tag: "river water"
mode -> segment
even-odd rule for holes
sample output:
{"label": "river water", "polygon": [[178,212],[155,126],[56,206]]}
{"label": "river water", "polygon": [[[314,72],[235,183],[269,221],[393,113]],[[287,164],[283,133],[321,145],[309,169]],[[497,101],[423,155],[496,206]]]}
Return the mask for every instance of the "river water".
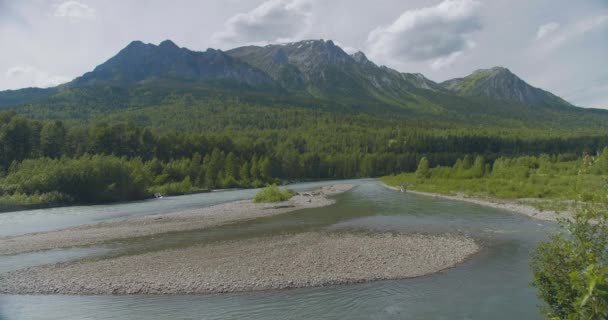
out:
{"label": "river water", "polygon": [[[0,273],[37,265],[94,256],[108,256],[157,250],[220,240],[317,230],[341,230],[358,229],[435,234],[450,233],[465,234],[477,240],[482,247],[482,251],[466,262],[443,272],[419,278],[341,286],[234,294],[172,296],[71,296],[49,295],[0,295],[0,319],[271,319],[540,319],[535,289],[530,287],[529,254],[534,245],[555,228],[553,224],[532,219],[516,213],[460,202],[396,192],[387,189],[374,180],[353,180],[357,187],[351,191],[336,197],[338,203],[328,207],[303,210],[235,225],[194,232],[184,232],[119,242],[100,246],[56,250],[0,257]],[[170,212],[252,197],[256,190],[234,190],[112,205],[45,209],[0,214],[0,236],[4,236],[43,231],[111,219],[123,219],[130,216]],[[310,190],[333,182],[298,183],[289,187],[299,191]]]}

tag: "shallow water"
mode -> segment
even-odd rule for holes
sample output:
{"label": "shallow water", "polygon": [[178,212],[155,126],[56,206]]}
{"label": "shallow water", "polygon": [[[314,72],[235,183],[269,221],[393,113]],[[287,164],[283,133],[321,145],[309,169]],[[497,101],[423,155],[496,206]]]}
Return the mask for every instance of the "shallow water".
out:
{"label": "shallow water", "polygon": [[[348,193],[337,196],[338,204],[329,207],[309,209],[204,231],[171,233],[166,235],[118,242],[104,247],[78,248],[12,256],[0,256],[0,273],[32,265],[68,260],[90,255],[124,254],[190,245],[203,242],[315,230],[383,230],[431,234],[450,233],[466,234],[478,240],[483,248],[481,252],[465,263],[444,272],[420,278],[352,285],[239,294],[175,296],[28,296],[0,295],[0,319],[233,319],[238,318],[259,319],[540,319],[534,289],[527,285],[532,277],[528,266],[530,249],[554,228],[553,224],[530,219],[521,215],[467,203],[394,192],[371,180],[355,180],[357,187]],[[19,218],[17,213],[0,214],[0,236],[9,221],[15,224],[12,234],[51,229],[108,219],[122,218],[127,216],[167,212],[251,197],[253,189],[167,198],[171,204],[164,204],[162,200],[104,206],[59,208],[26,212],[26,218]],[[302,192],[331,182],[292,185]]]}

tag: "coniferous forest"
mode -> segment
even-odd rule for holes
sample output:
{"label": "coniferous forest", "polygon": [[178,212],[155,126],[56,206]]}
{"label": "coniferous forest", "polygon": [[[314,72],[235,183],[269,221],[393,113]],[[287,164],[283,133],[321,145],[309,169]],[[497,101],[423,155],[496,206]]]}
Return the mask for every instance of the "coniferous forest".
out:
{"label": "coniferous forest", "polygon": [[498,158],[525,155],[556,155],[573,159],[584,153],[595,153],[608,144],[608,135],[581,131],[576,132],[513,128],[481,128],[426,126],[370,115],[336,113],[303,108],[264,108],[234,101],[220,104],[199,105],[200,115],[182,113],[177,105],[173,117],[165,111],[138,112],[142,118],[130,117],[128,112],[109,115],[96,121],[58,120],[34,120],[12,111],[0,112],[0,159],[2,203],[6,205],[27,205],[50,203],[89,203],[141,199],[158,192],[162,194],[178,194],[218,188],[259,187],[269,184],[300,180],[372,177],[415,171],[421,158],[425,157],[435,166],[451,166],[466,155],[481,155],[490,166]]}

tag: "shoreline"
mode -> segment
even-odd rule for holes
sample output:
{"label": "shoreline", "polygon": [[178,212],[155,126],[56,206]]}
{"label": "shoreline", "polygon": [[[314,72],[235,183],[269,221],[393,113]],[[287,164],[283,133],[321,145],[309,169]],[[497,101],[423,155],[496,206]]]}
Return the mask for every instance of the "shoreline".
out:
{"label": "shoreline", "polygon": [[275,203],[254,203],[250,200],[235,201],[202,208],[164,214],[160,214],[87,224],[58,230],[0,238],[0,255],[11,255],[44,250],[101,244],[117,240],[140,237],[150,236],[172,232],[199,230],[275,215],[282,214],[303,209],[327,206],[334,204],[335,200],[327,198],[350,190],[355,186],[350,184],[336,184],[317,189],[313,191],[298,194],[286,201]]}
{"label": "shoreline", "polygon": [[457,235],[434,236],[411,234],[348,232],[308,232],[248,239],[227,241],[100,260],[87,260],[34,267],[0,276],[0,293],[18,294],[117,295],[141,294],[162,295],[230,293],[341,285],[386,280],[413,278],[441,272],[458,265],[481,249],[473,239]]}
{"label": "shoreline", "polygon": [[[551,210],[541,210],[532,206],[516,202],[518,200],[511,200],[495,198],[481,198],[460,193],[456,195],[450,195],[412,190],[405,190],[404,193],[414,194],[424,196],[471,203],[492,208],[505,210],[528,216],[535,219],[554,222],[561,218],[568,218],[573,214],[570,212],[559,212]],[[401,192],[400,188],[388,185],[381,182],[385,187],[397,192]]]}

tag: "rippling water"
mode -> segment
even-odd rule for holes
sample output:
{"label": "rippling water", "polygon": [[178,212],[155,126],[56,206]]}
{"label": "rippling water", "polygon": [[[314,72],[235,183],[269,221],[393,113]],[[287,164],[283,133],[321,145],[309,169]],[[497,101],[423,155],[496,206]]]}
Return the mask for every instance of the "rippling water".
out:
{"label": "rippling water", "polygon": [[[555,226],[516,214],[471,204],[389,191],[373,180],[356,180],[357,188],[337,197],[339,203],[330,207],[303,210],[293,213],[260,219],[250,222],[203,231],[177,233],[96,247],[60,250],[32,254],[0,257],[0,273],[38,264],[74,259],[83,256],[131,253],[225,239],[242,238],[286,232],[295,232],[324,229],[338,230],[351,229],[387,230],[430,234],[451,233],[466,234],[478,240],[483,247],[482,251],[467,262],[444,272],[420,278],[342,286],[238,294],[175,296],[28,296],[0,295],[0,319],[263,319],[539,319],[535,290],[527,285],[532,277],[528,266],[530,249]],[[173,211],[250,197],[256,191],[241,190],[168,198],[171,203],[148,201],[107,206],[60,208],[25,212],[25,218],[20,218],[18,213],[0,214],[0,235],[44,230],[129,216]],[[296,190],[306,190],[326,183],[293,185]],[[9,222],[15,225],[11,230]]]}

